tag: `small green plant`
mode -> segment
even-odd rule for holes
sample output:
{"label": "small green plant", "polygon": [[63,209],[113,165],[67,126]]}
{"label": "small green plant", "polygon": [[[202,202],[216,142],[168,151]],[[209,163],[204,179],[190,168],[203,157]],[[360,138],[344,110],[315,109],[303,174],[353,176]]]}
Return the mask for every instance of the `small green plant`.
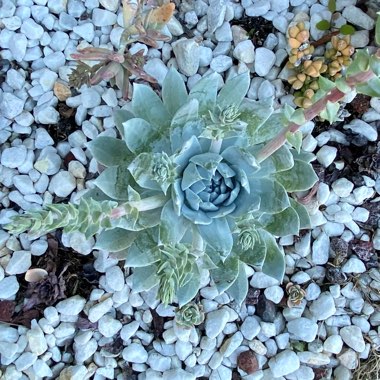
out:
{"label": "small green plant", "polygon": [[335,22],[336,18],[340,16],[340,14],[336,12],[336,0],[329,0],[328,5],[328,9],[331,13],[331,17],[329,21],[324,19],[320,21],[316,24],[317,29],[318,29],[322,31],[329,31],[334,35],[335,33],[339,33],[343,35],[350,35],[355,34],[356,30],[353,25],[346,24],[339,27],[335,27]]}
{"label": "small green plant", "polygon": [[[141,42],[153,47],[157,47],[157,41],[167,41],[171,39],[160,31],[170,19],[174,10],[174,4],[172,3],[162,5],[157,8],[148,10],[143,10],[143,2],[140,0],[135,4],[128,0],[123,0],[123,12],[124,30],[121,37],[120,48],[116,51],[103,48],[87,47],[70,56],[78,61],[77,66],[69,76],[69,84],[74,87],[79,88],[84,84],[89,85],[94,85],[99,83],[104,80],[110,81],[112,85],[116,85],[122,92],[124,100],[128,99],[130,83],[129,77],[133,75],[146,81],[152,83],[156,83],[156,79],[146,73],[143,68],[145,61],[142,50],[132,54],[128,51],[128,46],[135,42]],[[89,65],[86,61],[95,61],[99,63],[93,65]]]}
{"label": "small green plant", "polygon": [[187,328],[191,328],[194,326],[201,324],[204,320],[205,316],[203,310],[203,306],[199,304],[193,303],[189,303],[175,310],[175,322],[180,326]]}
{"label": "small green plant", "polygon": [[218,82],[216,74],[205,76],[188,92],[180,74],[171,68],[163,83],[161,99],[149,86],[135,83],[132,101],[123,109],[116,112],[115,121],[122,139],[101,136],[89,143],[88,147],[95,159],[106,168],[95,181],[97,188],[86,192],[78,205],[70,203],[49,206],[45,209],[16,216],[5,228],[14,233],[28,231],[30,237],[36,237],[58,228],[68,231],[81,231],[88,237],[96,235],[95,249],[107,250],[133,268],[132,286],[136,292],[158,288],[158,297],[165,303],[178,302],[180,309],[195,297],[207,272],[220,293],[226,292],[239,304],[244,301],[248,290],[246,267],[251,266],[282,282],[285,270],[284,250],[276,244],[276,237],[299,233],[299,229],[310,227],[307,210],[288,194],[309,189],[318,181],[310,162],[314,156],[300,150],[302,140],[301,125],[319,115],[331,122],[336,120],[340,100],[353,90],[371,96],[380,97],[380,51],[372,55],[365,50],[359,50],[347,71],[347,76],[334,81],[321,77],[311,108],[294,110],[289,106],[274,111],[273,100],[255,101],[244,98],[251,82],[247,72],[233,77],[218,91]]}

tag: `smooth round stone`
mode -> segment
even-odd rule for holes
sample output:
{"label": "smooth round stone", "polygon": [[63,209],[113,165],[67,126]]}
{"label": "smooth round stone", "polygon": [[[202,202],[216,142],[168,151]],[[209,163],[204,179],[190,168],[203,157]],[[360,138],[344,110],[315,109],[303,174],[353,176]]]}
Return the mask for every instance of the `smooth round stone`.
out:
{"label": "smooth round stone", "polygon": [[341,352],[343,345],[343,341],[340,335],[330,335],[325,341],[323,346],[324,350],[324,351],[336,354],[338,354]]}
{"label": "smooth round stone", "polygon": [[60,313],[66,315],[70,315],[74,316],[79,314],[83,309],[86,303],[86,300],[82,297],[78,295],[76,295],[59,302],[56,306],[56,310]]}
{"label": "smooth round stone", "polygon": [[36,40],[41,38],[45,30],[32,19],[28,18],[29,19],[24,20],[21,26],[21,32],[30,40]]}
{"label": "smooth round stone", "polygon": [[225,326],[229,320],[230,316],[229,311],[223,308],[221,309],[209,312],[206,317],[205,325],[206,335],[210,338],[214,338],[218,336],[223,330]]}
{"label": "smooth round stone", "polygon": [[333,182],[332,184],[332,188],[337,195],[342,198],[344,197],[348,197],[351,193],[354,187],[354,184],[350,181],[345,178],[339,178],[339,179]]}
{"label": "smooth round stone", "polygon": [[35,148],[38,149],[42,149],[48,146],[54,145],[54,141],[49,134],[46,129],[42,128],[38,128],[36,131],[35,136]]}
{"label": "smooth round stone", "polygon": [[23,195],[34,194],[36,192],[34,188],[33,183],[30,177],[26,175],[18,175],[13,177],[13,182],[15,186]]}
{"label": "smooth round stone", "polygon": [[118,332],[122,327],[122,326],[121,322],[115,319],[109,315],[106,315],[99,319],[98,324],[98,329],[101,334],[106,337],[111,337],[117,334]]}
{"label": "smooth round stone", "polygon": [[191,39],[182,38],[172,44],[173,52],[176,58],[178,66],[180,72],[187,76],[191,76],[197,73],[199,67],[200,59],[200,52],[198,43]]}
{"label": "smooth round stone", "polygon": [[28,42],[26,36],[23,34],[18,33],[14,33],[11,38],[10,41],[9,49],[11,52],[13,57],[17,62],[21,62],[24,58],[26,53],[27,47]]}
{"label": "smooth round stone", "polygon": [[88,314],[88,319],[93,323],[97,322],[102,316],[109,312],[112,307],[113,303],[112,299],[110,298],[96,304],[89,309]]}
{"label": "smooth round stone", "polygon": [[151,352],[148,358],[147,363],[150,367],[151,368],[156,371],[163,372],[170,369],[171,367],[171,361],[170,357],[166,357],[155,352]]}
{"label": "smooth round stone", "polygon": [[[77,363],[82,363],[89,359],[93,354],[97,351],[98,345],[97,341],[93,338],[83,345],[78,345],[74,343],[74,345],[75,359]],[[87,373],[87,369],[85,367],[85,373],[78,377],[78,379],[83,379],[85,374]],[[72,376],[68,378],[72,379]]]}
{"label": "smooth round stone", "polygon": [[14,251],[5,269],[6,273],[10,275],[21,274],[26,272],[30,267],[32,263],[31,262],[31,253],[28,251]]}
{"label": "smooth round stone", "polygon": [[25,100],[23,100],[16,96],[8,92],[5,92],[2,97],[2,101],[0,103],[0,114],[4,117],[9,119],[13,119],[22,113],[24,109]]}
{"label": "smooth round stone", "polygon": [[114,266],[112,267],[107,269],[105,274],[106,278],[107,285],[114,291],[120,291],[123,289],[125,282],[124,275],[120,267],[118,266]]}
{"label": "smooth round stone", "polygon": [[265,297],[270,300],[276,304],[278,304],[282,299],[284,295],[284,293],[283,289],[279,286],[273,286],[266,288],[264,291]]}
{"label": "smooth round stone", "polygon": [[122,356],[125,361],[133,363],[146,363],[148,359],[148,354],[144,347],[140,344],[136,343],[131,343],[131,344],[124,348],[123,353],[122,351]]}
{"label": "smooth round stone", "polygon": [[52,377],[53,375],[53,373],[49,366],[46,363],[46,362],[40,359],[37,359],[35,363],[33,365],[33,370],[36,376],[43,378],[46,377]]}
{"label": "smooth round stone", "polygon": [[120,335],[122,339],[126,342],[127,341],[133,336],[135,335],[139,327],[139,322],[137,321],[133,321],[123,326],[120,332]]}
{"label": "smooth round stone", "polygon": [[345,326],[340,329],[339,333],[343,340],[346,344],[357,352],[360,352],[364,351],[365,347],[365,341],[364,341],[361,329],[357,326]]}
{"label": "smooth round stone", "polygon": [[269,360],[269,367],[274,377],[278,378],[279,377],[287,375],[297,370],[300,366],[300,361],[297,355],[294,351],[288,350],[284,350]]}
{"label": "smooth round stone", "polygon": [[93,24],[91,23],[87,23],[79,25],[78,25],[73,28],[73,32],[88,42],[91,43],[95,36],[95,29]]}
{"label": "smooth round stone", "polygon": [[114,13],[107,10],[100,9],[98,8],[94,8],[92,14],[92,19],[94,26],[102,27],[105,26],[111,26],[117,23],[117,15]]}
{"label": "smooth round stone", "polygon": [[337,148],[325,145],[318,151],[316,155],[318,160],[324,167],[328,167],[334,160],[336,156],[337,152]]}
{"label": "smooth round stone", "polygon": [[313,263],[317,265],[321,265],[326,264],[329,258],[330,241],[328,236],[324,233],[322,231],[314,242],[312,248],[312,259]]}
{"label": "smooth round stone", "polygon": [[262,77],[266,76],[269,72],[270,70],[273,66],[276,60],[276,56],[272,51],[268,49],[263,47],[260,47],[256,49],[255,54],[254,66],[256,74]]}
{"label": "smooth round stone", "polygon": [[318,324],[313,321],[306,318],[301,317],[288,322],[287,327],[288,331],[291,335],[290,338],[302,341],[309,342],[313,342],[315,338],[318,331]]}
{"label": "smooth round stone", "polygon": [[15,362],[16,367],[18,371],[23,371],[27,369],[33,365],[37,359],[37,355],[31,352],[24,352],[19,356]]}
{"label": "smooth round stone", "polygon": [[57,124],[59,120],[60,116],[58,112],[54,107],[50,106],[47,107],[41,108],[40,108],[38,112],[37,111],[35,115],[36,121],[37,121],[41,124],[46,124],[44,125],[53,124]]}
{"label": "smooth round stone", "polygon": [[81,94],[81,99],[83,107],[88,108],[93,108],[99,106],[101,102],[101,97],[97,91],[91,88],[86,88]]}
{"label": "smooth round stone", "polygon": [[347,273],[362,273],[366,272],[366,268],[364,263],[362,261],[355,257],[351,257],[342,267],[342,272]]}
{"label": "smooth round stone", "polygon": [[323,292],[317,300],[313,301],[310,307],[310,311],[317,320],[324,320],[335,314],[336,310],[335,303],[333,298],[329,292]]}
{"label": "smooth round stone", "polygon": [[66,171],[61,171],[53,176],[51,179],[49,187],[49,191],[50,191],[58,196],[63,198],[68,196],[75,190],[76,186],[76,181],[74,176],[70,173]]}
{"label": "smooth round stone", "polygon": [[28,340],[29,346],[31,351],[37,355],[42,355],[48,348],[48,347],[44,334],[42,330],[35,320],[33,320],[31,324],[31,328],[27,333],[26,335]]}

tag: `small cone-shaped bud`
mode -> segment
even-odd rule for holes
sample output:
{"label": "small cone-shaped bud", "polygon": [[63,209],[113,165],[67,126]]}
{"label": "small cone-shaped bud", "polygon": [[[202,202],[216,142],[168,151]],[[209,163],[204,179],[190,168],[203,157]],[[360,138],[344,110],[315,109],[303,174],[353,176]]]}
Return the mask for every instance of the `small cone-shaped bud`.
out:
{"label": "small cone-shaped bud", "polygon": [[305,26],[304,22],[298,22],[297,24],[297,28],[298,27],[300,31],[305,30]]}
{"label": "small cone-shaped bud", "polygon": [[311,82],[310,82],[308,86],[310,90],[311,89],[315,91],[317,91],[319,88],[318,82],[315,80]]}
{"label": "small cone-shaped bud", "polygon": [[298,48],[301,44],[301,42],[294,38],[289,38],[289,46],[292,48]]}
{"label": "small cone-shaped bud", "polygon": [[337,50],[340,51],[344,50],[348,45],[347,42],[341,39],[337,42]]}
{"label": "small cone-shaped bud", "polygon": [[305,74],[304,73],[301,73],[297,74],[297,79],[301,81],[301,82],[305,82],[306,78],[307,78]]}
{"label": "small cone-shaped bud", "polygon": [[291,84],[292,84],[297,80],[298,80],[296,76],[290,76],[288,79],[288,83]]}
{"label": "small cone-shaped bud", "polygon": [[346,56],[350,56],[355,52],[355,48],[352,46],[350,45],[345,48],[346,49],[341,50],[342,55]]}
{"label": "small cone-shaped bud", "polygon": [[314,96],[314,92],[313,90],[309,88],[310,89],[305,90],[304,95],[304,97],[310,99]]}
{"label": "small cone-shaped bud", "polygon": [[323,64],[322,60],[316,60],[315,62],[314,60],[312,64],[317,71],[321,71],[320,70]]}
{"label": "small cone-shaped bud", "polygon": [[301,107],[303,107],[303,98],[301,97],[295,97],[293,101],[294,102],[296,106]]}
{"label": "small cone-shaped bud", "polygon": [[336,68],[329,67],[329,68],[328,72],[330,76],[334,77],[336,74],[340,69],[336,69]]}
{"label": "small cone-shaped bud", "polygon": [[298,51],[298,49],[294,48],[292,49],[291,49],[290,53],[293,55],[297,55]]}
{"label": "small cone-shaped bud", "polygon": [[294,64],[298,59],[297,55],[293,55],[289,57],[289,62],[292,64]]}
{"label": "small cone-shaped bud", "polygon": [[321,74],[326,72],[328,68],[328,65],[327,64],[323,64],[321,67],[320,72]]}
{"label": "small cone-shaped bud", "polygon": [[345,35],[341,38],[349,45],[351,41],[351,39],[350,35]]}
{"label": "small cone-shaped bud", "polygon": [[298,34],[296,38],[296,40],[300,42],[301,43],[306,42],[309,38],[309,32],[306,30],[304,30],[299,33]]}
{"label": "small cone-shaped bud", "polygon": [[311,100],[307,98],[303,98],[302,107],[306,109],[311,107],[313,103],[312,100]]}
{"label": "small cone-shaped bud", "polygon": [[338,69],[342,68],[341,67],[340,63],[336,60],[335,60],[331,62],[329,66],[331,68]]}
{"label": "small cone-shaped bud", "polygon": [[309,67],[305,70],[305,72],[306,74],[314,78],[319,76],[319,72],[313,65]]}
{"label": "small cone-shaped bud", "polygon": [[297,54],[298,59],[301,59],[304,55],[303,51],[299,51]]}
{"label": "small cone-shaped bud", "polygon": [[338,47],[339,37],[336,36],[332,36],[331,41],[331,43],[334,49],[337,50],[338,50]]}
{"label": "small cone-shaped bud", "polygon": [[301,81],[297,79],[294,83],[293,81],[292,87],[297,90],[301,89],[303,86],[304,82]]}
{"label": "small cone-shaped bud", "polygon": [[300,31],[300,30],[297,25],[290,27],[288,31],[289,37],[293,38],[297,38],[296,37]]}
{"label": "small cone-shaped bud", "polygon": [[325,52],[325,54],[324,54],[327,59],[331,59],[333,57],[337,54],[337,51],[333,48],[329,48],[331,49],[327,49]]}
{"label": "small cone-shaped bud", "polygon": [[303,65],[305,69],[311,66],[312,65],[312,61],[311,60],[308,60],[304,61]]}

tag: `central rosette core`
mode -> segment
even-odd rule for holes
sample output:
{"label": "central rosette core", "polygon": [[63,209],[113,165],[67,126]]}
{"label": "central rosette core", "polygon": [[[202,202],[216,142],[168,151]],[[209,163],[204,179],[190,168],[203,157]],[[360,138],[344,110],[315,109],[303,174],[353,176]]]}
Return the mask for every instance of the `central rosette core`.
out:
{"label": "central rosette core", "polygon": [[218,154],[209,152],[194,156],[190,159],[182,174],[181,187],[184,196],[183,203],[183,213],[187,218],[192,219],[193,212],[203,211],[207,217],[212,218],[224,216],[234,211],[236,207],[234,203],[239,194],[241,189],[241,185],[238,179],[236,170]]}

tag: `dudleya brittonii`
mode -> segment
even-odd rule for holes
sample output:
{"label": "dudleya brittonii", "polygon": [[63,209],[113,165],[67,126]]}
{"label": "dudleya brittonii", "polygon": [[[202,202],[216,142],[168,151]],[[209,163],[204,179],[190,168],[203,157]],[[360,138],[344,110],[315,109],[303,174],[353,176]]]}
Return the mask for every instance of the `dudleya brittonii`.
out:
{"label": "dudleya brittonii", "polygon": [[[288,196],[287,192],[307,190],[315,183],[317,178],[309,162],[314,157],[285,145],[259,164],[255,156],[264,143],[276,135],[287,122],[282,113],[273,112],[272,99],[262,102],[257,102],[244,98],[250,83],[248,72],[238,75],[226,82],[218,94],[218,77],[215,73],[204,77],[188,93],[179,73],[171,68],[163,84],[162,99],[147,85],[136,84],[129,110],[118,111],[115,120],[123,140],[109,137],[99,137],[89,144],[90,151],[101,164],[107,167],[96,180],[97,189],[89,191],[78,206],[65,209],[37,212],[32,216],[45,231],[64,226],[68,232],[75,226],[89,237],[98,231],[97,248],[111,251],[128,266],[133,267],[133,287],[135,291],[148,290],[158,285],[158,297],[166,304],[178,300],[180,307],[193,299],[209,273],[219,292],[227,291],[231,297],[240,303],[244,300],[248,287],[245,265],[253,265],[281,282],[285,267],[283,250],[278,246],[274,237],[297,234],[300,228],[308,228],[309,221],[306,209]],[[29,229],[34,225],[30,220],[20,216],[13,226],[14,231]],[[107,215],[97,217],[97,228],[89,228],[88,216],[103,207]],[[61,222],[66,219],[66,228]]]}

